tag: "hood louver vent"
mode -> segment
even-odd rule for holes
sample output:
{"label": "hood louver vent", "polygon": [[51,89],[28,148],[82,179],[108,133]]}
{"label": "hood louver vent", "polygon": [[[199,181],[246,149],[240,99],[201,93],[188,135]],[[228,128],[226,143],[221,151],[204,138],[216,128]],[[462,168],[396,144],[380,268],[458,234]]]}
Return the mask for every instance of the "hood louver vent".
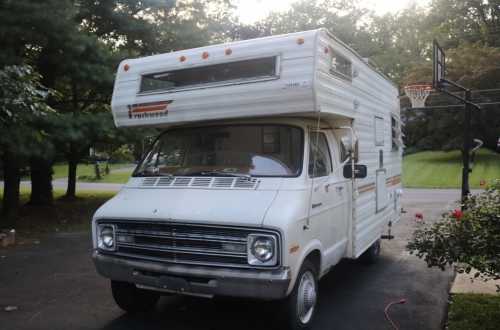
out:
{"label": "hood louver vent", "polygon": [[148,178],[144,178],[142,181],[142,186],[155,186],[158,180],[159,179],[154,177],[150,177]]}
{"label": "hood louver vent", "polygon": [[209,187],[212,181],[212,178],[208,178],[196,177],[198,178],[194,178],[193,183],[192,181],[191,186],[196,187]]}
{"label": "hood louver vent", "polygon": [[221,178],[215,178],[213,184],[214,187],[222,188],[226,188],[231,187],[233,183],[236,180],[233,178],[227,178],[223,177]]}
{"label": "hood louver vent", "polygon": [[229,189],[256,189],[259,182],[257,179],[253,178],[221,177],[162,177],[158,178],[154,177],[149,177],[147,178],[143,178],[140,187],[147,187],[170,188],[187,188],[185,187],[194,188]]}

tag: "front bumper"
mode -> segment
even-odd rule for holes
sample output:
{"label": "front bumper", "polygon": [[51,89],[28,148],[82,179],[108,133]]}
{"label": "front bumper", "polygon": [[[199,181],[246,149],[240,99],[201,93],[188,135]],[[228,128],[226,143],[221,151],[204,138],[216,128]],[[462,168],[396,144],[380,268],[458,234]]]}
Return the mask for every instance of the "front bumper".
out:
{"label": "front bumper", "polygon": [[136,284],[138,287],[153,290],[200,296],[211,297],[216,295],[271,300],[280,299],[286,297],[287,291],[291,278],[291,274],[289,268],[283,268],[276,270],[249,270],[170,264],[132,259],[126,259],[102,254],[94,250],[93,259],[98,273],[107,278],[118,281],[122,281]]}

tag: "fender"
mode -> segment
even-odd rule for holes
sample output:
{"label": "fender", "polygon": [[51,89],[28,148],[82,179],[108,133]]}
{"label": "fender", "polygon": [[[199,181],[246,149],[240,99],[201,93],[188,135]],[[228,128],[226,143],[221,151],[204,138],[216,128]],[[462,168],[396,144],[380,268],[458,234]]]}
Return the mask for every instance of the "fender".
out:
{"label": "fender", "polygon": [[296,259],[296,262],[290,268],[292,273],[291,280],[287,293],[287,295],[291,293],[295,284],[296,279],[301,266],[308,255],[315,250],[319,251],[321,256],[319,273],[322,274],[322,266],[324,257],[323,252],[323,247],[321,243],[318,239],[314,239],[309,241],[305,247],[300,249],[300,253]]}

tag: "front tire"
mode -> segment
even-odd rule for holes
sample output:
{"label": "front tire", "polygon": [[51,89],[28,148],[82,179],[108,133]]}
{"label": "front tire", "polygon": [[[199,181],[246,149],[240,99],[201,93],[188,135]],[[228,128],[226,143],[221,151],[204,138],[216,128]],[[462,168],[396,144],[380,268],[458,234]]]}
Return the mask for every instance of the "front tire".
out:
{"label": "front tire", "polygon": [[287,322],[289,326],[289,329],[294,330],[306,329],[310,326],[313,319],[316,308],[318,296],[318,280],[317,271],[313,264],[309,261],[305,260],[301,268],[292,292],[285,302]]}
{"label": "front tire", "polygon": [[133,313],[144,312],[148,311],[154,308],[156,304],[160,297],[160,294],[152,291],[139,289],[133,284],[124,282],[116,281],[111,281],[111,285],[112,293],[114,299],[117,305],[123,310],[129,313]]}

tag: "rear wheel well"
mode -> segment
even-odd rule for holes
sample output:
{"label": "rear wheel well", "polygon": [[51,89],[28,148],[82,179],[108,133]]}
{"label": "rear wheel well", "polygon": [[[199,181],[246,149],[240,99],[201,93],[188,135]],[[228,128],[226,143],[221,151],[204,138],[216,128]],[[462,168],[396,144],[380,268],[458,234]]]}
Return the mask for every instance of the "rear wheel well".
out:
{"label": "rear wheel well", "polygon": [[316,270],[318,277],[321,269],[321,254],[319,250],[314,250],[310,252],[305,259],[306,260],[310,261],[314,266]]}

